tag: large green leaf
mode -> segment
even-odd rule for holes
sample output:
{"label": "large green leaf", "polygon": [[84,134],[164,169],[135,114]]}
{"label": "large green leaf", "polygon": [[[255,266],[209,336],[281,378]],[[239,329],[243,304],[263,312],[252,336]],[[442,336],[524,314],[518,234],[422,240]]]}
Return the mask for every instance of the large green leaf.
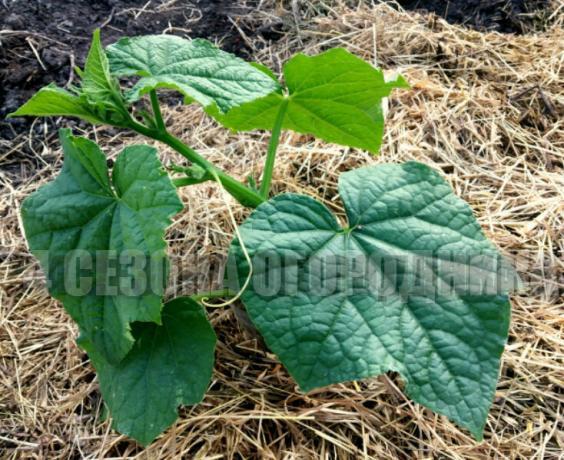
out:
{"label": "large green leaf", "polygon": [[162,325],[143,323],[133,323],[133,333],[136,340],[133,349],[118,366],[109,364],[88,341],[83,339],[79,343],[87,352],[97,372],[102,394],[112,416],[115,429],[134,438],[144,445],[148,444],[159,434],[174,422],[177,417],[177,407],[181,404],[188,405],[195,404],[201,401],[209,384],[213,367],[216,337],[203,309],[199,304],[189,298],[177,298],[165,304],[162,314]]}
{"label": "large green leaf", "polygon": [[8,115],[8,117],[25,116],[72,116],[84,119],[94,124],[101,124],[104,122],[94,108],[89,104],[84,96],[79,96],[71,93],[53,84],[40,89],[32,98],[14,112]]}
{"label": "large green leaf", "polygon": [[170,217],[182,209],[182,205],[170,180],[160,164],[154,148],[144,145],[127,146],[118,157],[110,181],[105,157],[95,143],[83,138],[72,136],[69,130],[61,130],[61,139],[65,155],[63,168],[59,176],[26,199],[22,206],[22,215],[25,232],[31,251],[38,256],[47,275],[51,294],[62,302],[69,313],[78,324],[82,333],[109,362],[117,363],[126,355],[133,343],[129,324],[134,321],[160,322],[161,299],[166,281],[166,259],[164,235],[165,228],[170,224]]}
{"label": "large green leaf", "polygon": [[269,94],[280,89],[278,83],[266,74],[239,58],[217,48],[209,42],[201,39],[189,40],[170,35],[151,35],[129,38],[124,38],[107,48],[112,73],[121,76],[141,76],[139,80],[127,94],[128,101],[136,101],[143,95],[156,88],[169,88],[178,90],[187,97],[189,101],[194,100],[206,107],[216,105],[223,112],[244,103]]}
{"label": "large green leaf", "polygon": [[[508,331],[510,308],[507,293],[513,279],[513,270],[500,257],[494,246],[486,239],[469,206],[455,195],[439,174],[419,163],[411,162],[401,165],[382,165],[358,169],[341,175],[339,186],[349,225],[342,228],[331,212],[322,204],[307,196],[291,194],[280,195],[259,206],[239,229],[253,265],[252,279],[242,299],[252,319],[269,346],[304,390],[339,382],[361,379],[390,371],[399,372],[407,384],[407,393],[416,401],[450,418],[480,438],[494,393],[500,361]],[[239,280],[244,279],[249,270],[239,241],[233,241],[230,254],[237,262]]]}
{"label": "large green leaf", "polygon": [[345,50],[336,48],[312,57],[299,54],[290,59],[284,67],[284,74],[288,95],[275,93],[233,109],[225,115],[210,113],[226,126],[236,130],[272,129],[281,105],[284,99],[289,100],[282,127],[301,133],[312,134],[327,141],[349,146],[358,147],[376,153],[379,148],[383,133],[384,119],[381,106],[382,98],[388,96],[393,88],[402,88],[409,87],[402,77],[386,82],[382,71],[376,68]]}

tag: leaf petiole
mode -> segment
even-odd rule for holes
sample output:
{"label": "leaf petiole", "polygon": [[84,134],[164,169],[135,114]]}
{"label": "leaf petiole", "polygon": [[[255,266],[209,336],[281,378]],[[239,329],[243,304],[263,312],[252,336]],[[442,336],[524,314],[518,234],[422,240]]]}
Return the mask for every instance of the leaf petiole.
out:
{"label": "leaf petiole", "polygon": [[205,176],[201,178],[189,177],[185,177],[172,179],[173,185],[178,188],[184,187],[187,186],[194,185],[213,180],[213,177],[207,176]]}
{"label": "leaf petiole", "polygon": [[166,127],[161,112],[157,94],[155,89],[150,91],[150,97],[151,105],[157,129],[161,132],[166,132]]}
{"label": "leaf petiole", "polygon": [[266,160],[262,179],[259,193],[264,199],[268,198],[275,160],[277,148],[278,148],[281,131],[288,104],[288,99],[284,98],[280,104],[276,119],[273,127],[271,137],[269,142]]}

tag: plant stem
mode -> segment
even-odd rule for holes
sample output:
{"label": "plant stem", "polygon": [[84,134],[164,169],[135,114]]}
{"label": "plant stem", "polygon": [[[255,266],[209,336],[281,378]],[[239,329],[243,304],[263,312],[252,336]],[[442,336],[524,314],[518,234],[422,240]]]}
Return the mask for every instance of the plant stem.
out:
{"label": "plant stem", "polygon": [[213,180],[213,177],[206,177],[200,178],[186,177],[173,179],[172,181],[175,187],[179,188],[181,187],[199,184],[208,181]]}
{"label": "plant stem", "polygon": [[163,142],[171,147],[190,161],[200,166],[210,173],[213,171],[219,178],[224,188],[228,192],[244,206],[255,208],[265,200],[257,193],[216,167],[191,148],[174,136],[168,133],[164,133],[155,138]]}
{"label": "plant stem", "polygon": [[199,293],[190,296],[191,299],[197,302],[201,301],[203,299],[211,299],[218,298],[231,297],[238,294],[227,288],[225,289]]}
{"label": "plant stem", "polygon": [[137,122],[134,118],[130,116],[127,125],[121,127],[128,127],[145,136],[167,144],[191,162],[196,164],[209,172],[213,178],[212,170],[219,177],[224,188],[241,204],[248,207],[255,208],[265,201],[260,195],[243,184],[216,167],[179,139],[164,130],[164,132],[149,128]]}
{"label": "plant stem", "polygon": [[267,155],[262,179],[260,189],[260,194],[265,201],[268,197],[275,161],[276,153],[279,142],[282,126],[288,104],[288,100],[286,97],[280,105],[279,109],[272,132],[268,147]]}
{"label": "plant stem", "polygon": [[157,95],[156,90],[150,90],[150,97],[151,105],[156,124],[158,130],[162,132],[166,132],[166,127],[163,120]]}

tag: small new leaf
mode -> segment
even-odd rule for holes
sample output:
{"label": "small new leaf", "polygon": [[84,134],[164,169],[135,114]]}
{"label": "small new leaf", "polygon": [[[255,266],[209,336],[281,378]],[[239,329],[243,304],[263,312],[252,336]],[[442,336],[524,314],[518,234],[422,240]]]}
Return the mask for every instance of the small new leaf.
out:
{"label": "small new leaf", "polygon": [[95,29],[91,46],[86,61],[84,71],[82,72],[81,91],[92,105],[98,108],[98,110],[115,112],[114,116],[125,109],[121,96],[119,85],[115,78],[111,75],[107,57],[102,46],[99,29]]}
{"label": "small new leaf", "polygon": [[126,93],[127,99],[131,102],[138,100],[145,94],[157,88],[166,88],[178,90],[187,98],[187,102],[196,101],[206,107],[215,107],[224,112],[242,104],[267,95],[280,89],[278,83],[262,71],[232,54],[222,51],[209,42],[201,39],[189,40],[170,35],[153,35],[122,39],[107,48],[110,65],[112,73],[119,76],[137,76],[141,77],[131,90]]}
{"label": "small new leaf", "polygon": [[213,368],[216,337],[203,309],[199,304],[189,298],[185,297],[175,299],[165,304],[162,313],[162,325],[143,323],[133,323],[133,330],[135,344],[130,352],[121,363],[114,365],[107,362],[88,341],[83,339],[79,341],[80,346],[87,351],[93,365],[96,369],[102,394],[112,416],[114,428],[146,445],[174,422],[177,417],[177,407],[182,404],[187,405],[195,404],[201,401],[209,384]]}
{"label": "small new leaf", "polygon": [[[507,336],[510,312],[507,292],[513,285],[514,273],[483,234],[468,205],[453,194],[448,184],[435,172],[422,164],[411,162],[401,165],[382,165],[358,169],[340,175],[339,188],[348,219],[348,227],[342,228],[333,215],[324,205],[307,196],[291,194],[280,195],[259,206],[239,229],[253,265],[252,280],[241,297],[251,318],[269,346],[305,391],[338,382],[363,379],[389,371],[398,371],[407,383],[406,391],[415,400],[469,429],[480,440],[496,384],[501,356]],[[236,261],[239,280],[245,280],[249,265],[238,241],[233,241],[229,254]]]}
{"label": "small new leaf", "polygon": [[118,82],[110,75],[108,61],[101,43],[99,30],[95,30],[91,46],[87,57],[84,72],[77,68],[77,72],[81,78],[81,84],[79,88],[75,88],[75,94],[69,92],[52,84],[39,90],[34,96],[9,117],[22,116],[69,116],[81,118],[94,124],[106,124],[121,125],[127,118],[127,113]]}
{"label": "small new leaf", "polygon": [[405,88],[409,86],[402,77],[386,82],[382,71],[373,67],[366,62],[343,49],[333,49],[312,57],[298,54],[287,62],[283,71],[287,87],[287,94],[275,93],[233,109],[224,115],[209,110],[210,114],[227,127],[235,130],[272,129],[284,97],[288,99],[288,105],[282,127],[301,133],[310,134],[330,142],[360,148],[377,153],[382,139],[384,122],[382,110],[382,99],[390,94],[393,88]]}
{"label": "small new leaf", "polygon": [[31,251],[38,257],[47,276],[51,294],[62,302],[65,308],[78,324],[83,337],[91,342],[100,354],[111,363],[117,363],[127,354],[133,343],[129,324],[134,321],[160,322],[161,299],[167,278],[167,260],[165,250],[164,232],[172,216],[182,209],[182,205],[171,182],[158,159],[154,148],[144,145],[127,146],[118,157],[110,179],[105,157],[96,144],[84,138],[71,136],[70,130],[61,130],[61,140],[65,156],[63,168],[59,176],[26,199],[22,206],[22,216],[25,232]]}
{"label": "small new leaf", "polygon": [[94,108],[88,103],[84,97],[78,96],[54,85],[53,83],[39,90],[39,91],[29,100],[15,111],[7,117],[26,116],[69,116],[81,118],[94,124],[102,124],[103,121]]}

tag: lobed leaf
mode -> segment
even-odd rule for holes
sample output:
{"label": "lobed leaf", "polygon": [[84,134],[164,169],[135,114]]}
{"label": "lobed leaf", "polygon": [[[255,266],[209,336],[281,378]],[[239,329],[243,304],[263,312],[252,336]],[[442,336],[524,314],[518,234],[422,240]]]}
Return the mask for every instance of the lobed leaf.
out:
{"label": "lobed leaf", "polygon": [[[480,440],[494,394],[502,353],[508,332],[510,309],[507,293],[513,282],[514,273],[483,234],[468,205],[454,195],[446,182],[435,172],[422,164],[410,162],[402,165],[381,165],[359,169],[340,175],[339,188],[350,226],[343,228],[324,205],[307,196],[291,194],[280,195],[259,206],[239,229],[253,265],[252,279],[242,298],[252,320],[270,347],[305,391],[330,384],[375,376],[388,371],[399,372],[407,384],[406,391],[413,399],[469,429]],[[248,266],[239,241],[233,241],[229,253],[238,266],[238,279],[246,279]]]}
{"label": "lobed leaf", "polygon": [[268,75],[239,58],[217,48],[209,42],[201,39],[189,40],[170,35],[150,35],[122,39],[107,48],[112,73],[119,76],[137,76],[141,77],[131,90],[127,92],[126,97],[130,102],[134,102],[150,91],[159,88],[168,88],[178,90],[190,101],[194,100],[206,107],[215,106],[224,113],[234,107],[279,90],[279,84]]}
{"label": "lobed leaf", "polygon": [[274,93],[235,108],[224,115],[209,111],[213,116],[226,126],[237,131],[257,129],[272,129],[283,100],[288,98],[288,105],[282,127],[301,133],[310,134],[330,142],[365,149],[377,154],[382,139],[384,120],[381,104],[384,97],[388,96],[393,88],[405,88],[409,86],[402,77],[386,82],[382,71],[376,68],[345,50],[336,48],[312,57],[299,54],[288,61],[283,69],[288,95]]}
{"label": "lobed leaf", "polygon": [[[144,145],[127,146],[118,157],[110,180],[106,159],[96,144],[84,138],[71,136],[70,130],[62,130],[60,135],[65,157],[62,171],[54,181],[42,187],[23,202],[22,217],[26,236],[31,250],[40,260],[48,279],[51,294],[60,301],[79,326],[82,335],[108,362],[117,363],[127,354],[133,344],[129,323],[136,321],[160,322],[161,299],[166,282],[167,264],[165,249],[164,232],[172,216],[182,209],[182,205],[171,182],[158,159],[154,148]],[[83,270],[74,269],[79,262]],[[116,264],[115,274],[110,264]]]}
{"label": "lobed leaf", "polygon": [[102,394],[113,419],[113,427],[118,431],[129,436],[146,445],[175,421],[178,415],[177,408],[180,404],[189,405],[198,403],[202,400],[210,381],[213,368],[216,337],[203,309],[199,304],[187,297],[181,297],[166,303],[162,312],[162,325],[143,323],[134,323],[133,330],[135,345],[122,362],[116,365],[109,364],[86,339],[78,343],[86,350],[97,372]]}

